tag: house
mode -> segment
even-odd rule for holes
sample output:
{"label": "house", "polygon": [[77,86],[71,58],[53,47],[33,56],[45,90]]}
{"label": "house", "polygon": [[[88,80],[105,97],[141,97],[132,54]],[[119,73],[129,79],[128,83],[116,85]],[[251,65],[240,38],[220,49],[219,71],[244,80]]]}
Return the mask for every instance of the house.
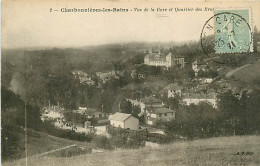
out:
{"label": "house", "polygon": [[162,107],[164,105],[162,101],[162,100],[156,98],[152,96],[148,96],[150,97],[145,97],[140,99],[141,102],[143,103],[144,107],[150,106],[157,107]]}
{"label": "house", "polygon": [[169,108],[163,107],[158,108],[150,107],[152,108],[147,108],[146,111],[146,123],[150,125],[154,125],[156,122],[157,121],[169,121],[175,119],[175,111]]}
{"label": "house", "polygon": [[131,71],[131,78],[133,78],[133,79],[137,77],[137,70],[135,69]]}
{"label": "house", "polygon": [[106,118],[108,116],[107,113],[99,111],[96,110],[98,109],[88,108],[84,113],[85,116],[86,114],[87,118],[92,118],[97,119]]}
{"label": "house", "polygon": [[59,106],[47,106],[49,107],[45,107],[44,106],[43,111],[41,118],[42,121],[47,120],[53,120],[62,119],[64,118],[63,111],[64,113],[64,108],[63,108]]}
{"label": "house", "polygon": [[214,78],[202,78],[199,80],[201,83],[208,84],[212,83],[213,79]]}
{"label": "house", "polygon": [[106,118],[108,116],[107,113],[99,111],[96,110],[98,109],[83,107],[79,107],[79,109],[78,110],[74,110],[71,112],[80,114],[85,115],[86,115],[87,118],[96,118],[94,119]]}
{"label": "house", "polygon": [[92,77],[88,76],[90,75],[82,71],[78,71],[76,70],[72,72],[75,77],[79,79],[80,83],[83,84],[93,85],[96,83],[90,78]]}
{"label": "house", "polygon": [[139,129],[139,120],[130,114],[122,113],[121,113],[118,112],[113,115],[109,116],[110,124],[112,126],[122,128],[124,129],[137,130]]}
{"label": "house", "polygon": [[96,72],[96,74],[101,81],[101,82],[105,83],[106,82],[112,78],[118,79],[126,74],[125,73],[124,71],[117,71],[111,70],[113,71],[103,72]]}
{"label": "house", "polygon": [[205,94],[194,93],[190,94],[185,94],[183,97],[183,102],[187,105],[193,104],[197,105],[201,102],[206,102],[210,104],[215,108],[217,108],[217,102],[216,93],[212,92],[211,93]]}
{"label": "house", "polygon": [[144,64],[150,66],[160,66],[168,68],[176,65],[181,66],[179,67],[183,68],[185,64],[184,59],[185,58],[179,57],[175,56],[177,55],[172,55],[172,53],[170,53],[167,55],[163,55],[159,53],[151,53],[147,54],[144,58]]}
{"label": "house", "polygon": [[102,82],[104,83],[111,79],[112,75],[110,73],[106,73],[98,72],[96,74],[99,78],[101,81]]}
{"label": "house", "polygon": [[88,108],[86,107],[78,107],[80,108],[76,110],[72,110],[73,113],[84,114],[85,112]]}
{"label": "house", "polygon": [[178,85],[179,84],[173,83],[170,84],[163,88],[164,93],[166,90],[168,98],[176,96],[176,95],[181,96],[181,92],[183,87]]}
{"label": "house", "polygon": [[132,104],[136,106],[140,106],[141,110],[141,112],[144,112],[145,107],[151,107],[149,106],[157,107],[161,107],[165,104],[162,101],[162,100],[156,98],[151,96],[147,97],[146,97],[139,99],[141,100],[126,99],[126,100],[131,102]]}
{"label": "house", "polygon": [[201,71],[199,70],[205,71],[209,68],[208,64],[203,64],[205,63],[200,60],[197,60],[192,63],[192,68],[195,73],[195,76],[197,76],[199,71]]}

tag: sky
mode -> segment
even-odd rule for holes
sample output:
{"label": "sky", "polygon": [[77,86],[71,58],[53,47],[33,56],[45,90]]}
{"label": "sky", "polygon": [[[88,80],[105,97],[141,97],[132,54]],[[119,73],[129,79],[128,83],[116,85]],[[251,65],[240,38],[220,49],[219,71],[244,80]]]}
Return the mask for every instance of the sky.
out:
{"label": "sky", "polygon": [[[76,47],[114,43],[141,42],[167,42],[171,41],[178,42],[183,42],[193,40],[199,40],[203,25],[213,15],[213,11],[171,12],[144,12],[96,13],[78,13],[60,12],[61,8],[78,8],[82,9],[89,8],[126,8],[133,11],[135,7],[144,9],[157,8],[197,8],[227,8],[227,6],[231,6],[235,8],[247,7],[251,9],[252,20],[251,25],[256,26],[260,29],[260,2],[226,3],[195,2],[191,3],[185,2],[169,2],[165,3],[159,2],[97,2],[91,2],[78,0],[74,1],[66,1],[56,0],[50,1],[26,0],[21,2],[12,0],[4,0],[2,3],[2,48],[46,47]],[[53,10],[59,10],[55,13]],[[49,11],[52,7],[52,12]]]}

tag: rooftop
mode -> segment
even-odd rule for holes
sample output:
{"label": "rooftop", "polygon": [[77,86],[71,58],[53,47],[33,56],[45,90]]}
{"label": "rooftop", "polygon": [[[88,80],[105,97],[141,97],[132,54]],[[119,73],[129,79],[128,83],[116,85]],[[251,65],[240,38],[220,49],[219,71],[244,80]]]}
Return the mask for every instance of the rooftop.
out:
{"label": "rooftop", "polygon": [[149,112],[157,114],[162,113],[169,113],[176,112],[174,110],[164,107],[148,107],[144,110],[148,110]]}
{"label": "rooftop", "polygon": [[150,53],[146,55],[145,58],[145,59],[149,59],[151,61],[166,61],[166,56],[158,53]]}
{"label": "rooftop", "polygon": [[49,107],[45,107],[45,108],[47,111],[58,112],[63,112],[64,110],[65,109],[59,106],[47,106]]}
{"label": "rooftop", "polygon": [[118,112],[113,115],[109,116],[109,120],[120,121],[122,122],[129,118],[131,116],[133,116],[131,114],[121,113]]}
{"label": "rooftop", "polygon": [[182,88],[182,86],[180,86],[175,83],[172,83],[163,88],[165,90],[173,90],[171,89],[176,90],[181,90]]}

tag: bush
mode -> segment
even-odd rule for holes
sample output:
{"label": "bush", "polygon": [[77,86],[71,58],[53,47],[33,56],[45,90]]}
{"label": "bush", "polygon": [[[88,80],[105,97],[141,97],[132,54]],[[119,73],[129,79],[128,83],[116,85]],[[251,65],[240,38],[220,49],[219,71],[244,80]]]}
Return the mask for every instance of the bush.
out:
{"label": "bush", "polygon": [[92,133],[87,135],[83,133],[76,133],[75,131],[67,130],[66,130],[55,128],[53,124],[47,121],[44,121],[43,124],[41,131],[42,129],[42,131],[54,136],[67,139],[79,141],[86,142],[84,141],[88,142],[92,142],[91,141],[93,137]]}
{"label": "bush", "polygon": [[97,147],[108,150],[111,150],[112,148],[111,143],[111,139],[105,136],[95,136],[94,140],[93,141]]}
{"label": "bush", "polygon": [[91,153],[92,149],[91,151],[91,148],[87,148],[71,147],[73,148],[66,149],[52,153],[51,155],[57,157],[70,157],[77,156],[89,153]]}

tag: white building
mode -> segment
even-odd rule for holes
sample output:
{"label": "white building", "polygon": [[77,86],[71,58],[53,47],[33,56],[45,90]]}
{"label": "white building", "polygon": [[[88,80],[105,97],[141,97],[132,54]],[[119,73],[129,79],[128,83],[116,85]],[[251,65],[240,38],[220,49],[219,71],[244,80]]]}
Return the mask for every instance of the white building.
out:
{"label": "white building", "polygon": [[112,126],[122,128],[124,129],[137,130],[139,129],[139,120],[130,114],[120,113],[118,112],[113,115],[109,116],[110,124]]}
{"label": "white building", "polygon": [[150,125],[154,125],[156,122],[157,121],[161,120],[162,121],[169,121],[175,119],[175,112],[174,110],[163,107],[159,108],[150,108],[146,110],[146,123]]}
{"label": "white building", "polygon": [[147,107],[163,107],[164,103],[163,104],[162,100],[156,98],[151,96],[147,97],[146,97],[139,99],[141,100],[137,100],[127,99],[127,101],[130,101],[133,105],[138,106],[140,106],[141,110],[141,112],[144,112],[144,109]]}
{"label": "white building", "polygon": [[75,77],[79,79],[80,83],[83,84],[93,85],[96,83],[90,78],[92,77],[88,76],[90,75],[82,71],[78,71],[76,70],[72,72]]}
{"label": "white building", "polygon": [[185,58],[180,58],[176,56],[172,55],[172,53],[169,53],[169,54],[165,56],[166,55],[162,55],[159,53],[151,53],[147,54],[144,58],[144,64],[151,66],[161,66],[166,67],[168,68],[173,66],[178,65],[182,68],[183,68],[185,64],[184,59]]}
{"label": "white building", "polygon": [[50,107],[45,107],[43,110],[43,112],[41,118],[42,121],[47,120],[53,120],[62,119],[64,118],[63,111],[64,113],[64,108],[63,108],[59,106],[48,106]]}
{"label": "white building", "polygon": [[217,108],[217,101],[216,94],[212,92],[213,93],[205,94],[196,94],[198,93],[194,94],[195,93],[191,94],[185,94],[183,98],[183,102],[187,105],[193,104],[197,105],[201,102],[206,102],[210,104],[215,108]]}
{"label": "white building", "polygon": [[198,72],[199,70],[206,71],[206,70],[208,66],[207,64],[203,64],[203,62],[197,60],[192,63],[192,68],[195,73],[195,76],[199,75],[198,74]]}
{"label": "white building", "polygon": [[163,87],[163,91],[166,91],[167,93],[168,98],[176,96],[176,95],[181,96],[182,86],[178,86],[176,83],[172,83],[168,85],[164,88]]}

